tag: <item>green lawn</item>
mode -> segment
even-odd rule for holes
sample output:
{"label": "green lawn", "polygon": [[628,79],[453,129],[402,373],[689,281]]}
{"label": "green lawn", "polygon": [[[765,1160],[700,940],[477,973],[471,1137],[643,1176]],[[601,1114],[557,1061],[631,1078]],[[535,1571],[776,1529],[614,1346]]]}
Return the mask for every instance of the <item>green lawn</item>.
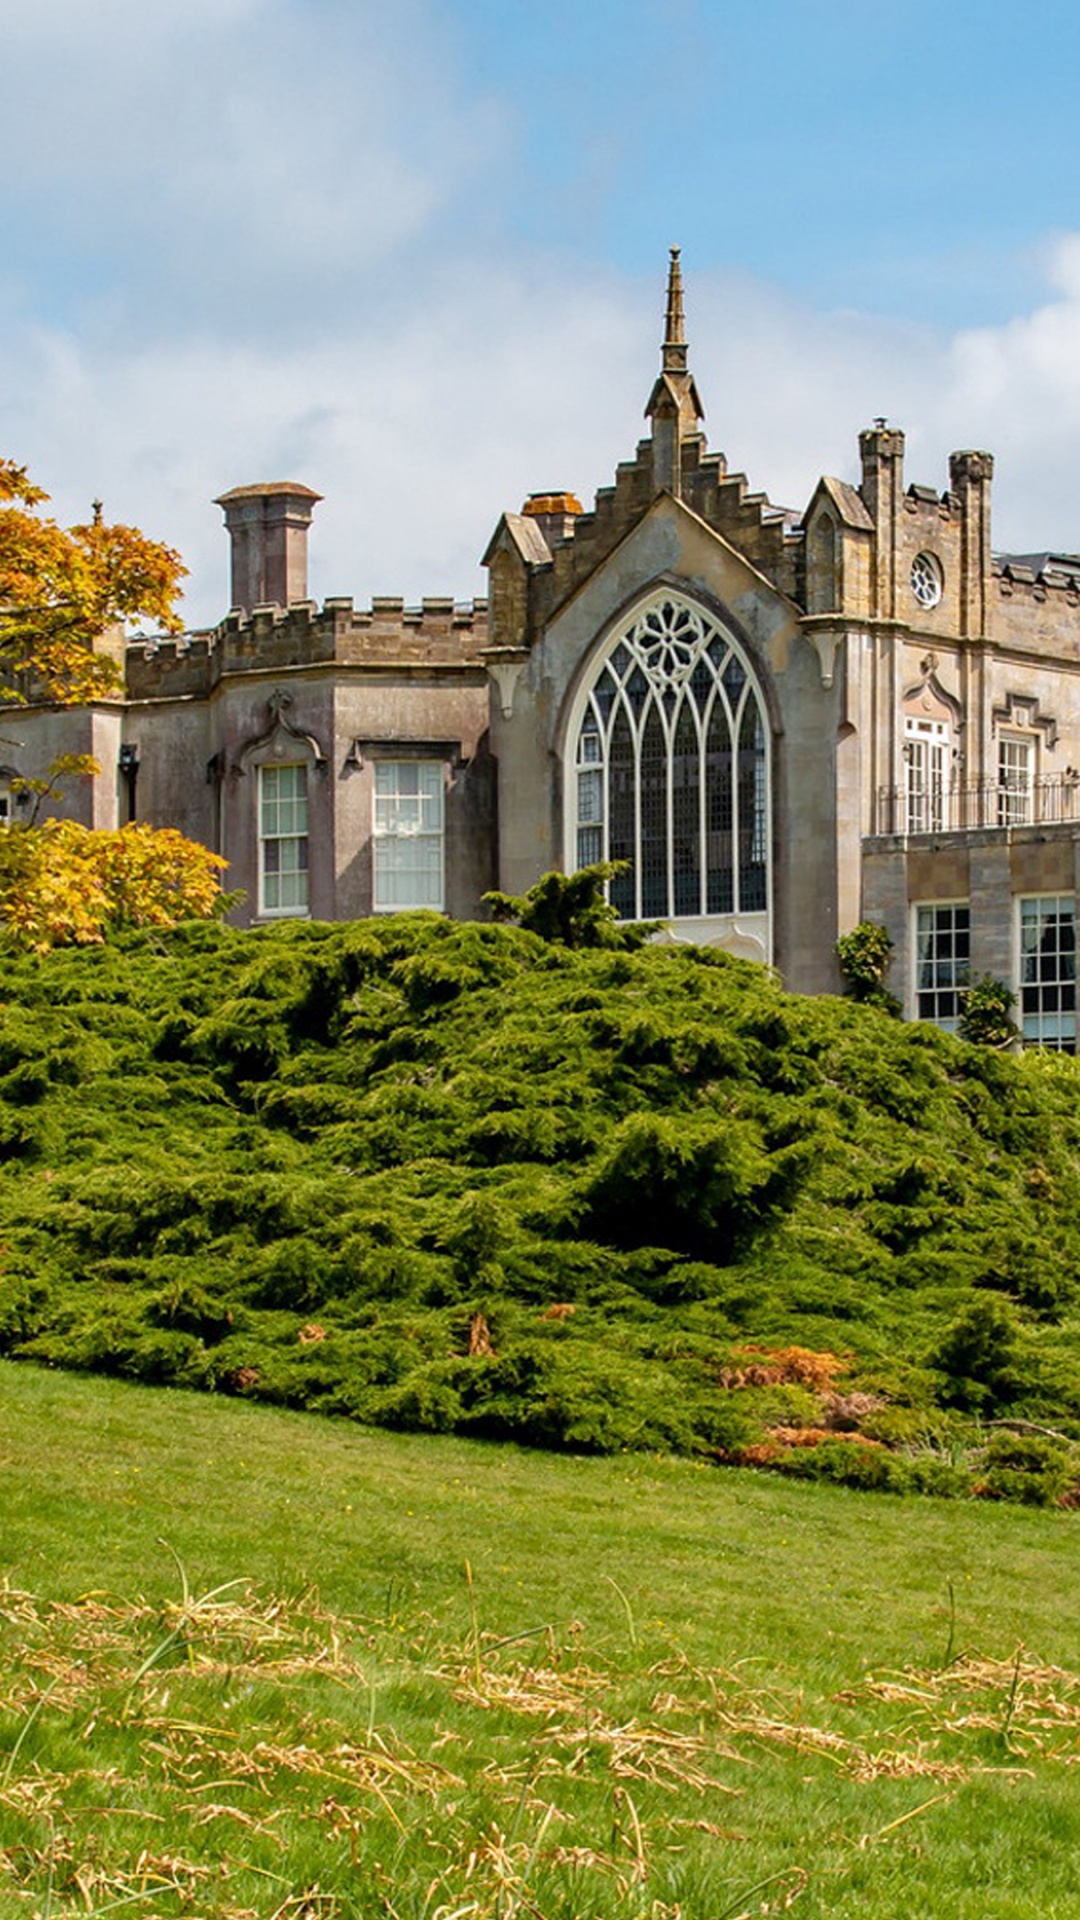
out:
{"label": "green lawn", "polygon": [[1080,1534],[1070,1513],[863,1494],[639,1454],[585,1460],[443,1437],[400,1436],[232,1401],[2,1365],[2,1589],[0,1601],[0,1916],[103,1914],[460,1920],[519,1916],[702,1920],[793,1911],[804,1920],[1073,1920],[1080,1907],[1080,1665],[1076,1608]]}

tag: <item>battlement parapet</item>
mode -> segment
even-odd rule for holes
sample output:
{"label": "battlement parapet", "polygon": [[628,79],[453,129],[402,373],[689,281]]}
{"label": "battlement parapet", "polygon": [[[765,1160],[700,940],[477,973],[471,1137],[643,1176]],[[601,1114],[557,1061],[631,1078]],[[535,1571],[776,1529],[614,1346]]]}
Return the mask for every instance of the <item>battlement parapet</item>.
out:
{"label": "battlement parapet", "polygon": [[1044,600],[1048,594],[1063,595],[1069,605],[1080,603],[1080,555],[1046,553],[1016,555],[1000,554],[993,557],[993,573],[998,582],[999,592],[1004,598],[1021,597]]}
{"label": "battlement parapet", "polygon": [[963,505],[956,493],[950,490],[940,491],[932,485],[912,482],[906,489],[902,498],[903,510],[910,516],[922,515],[940,520],[953,521],[962,518]]}
{"label": "battlement parapet", "polygon": [[[723,535],[782,591],[794,597],[803,535],[788,510],[773,504],[764,493],[750,491],[745,474],[729,473],[723,452],[708,452],[703,434],[689,435],[681,447],[681,495],[688,507]],[[528,563],[531,609],[529,628],[535,633],[551,614],[604,559],[645,513],[656,496],[653,442],[647,438],[639,441],[634,459],[617,465],[614,483],[598,488],[591,509],[577,514],[564,537],[554,542],[550,561]]]}
{"label": "battlement parapet", "polygon": [[168,639],[136,639],[126,649],[125,688],[129,699],[205,698],[224,677],[261,668],[280,669],[337,664],[381,668],[396,666],[444,668],[481,667],[481,651],[487,642],[487,602],[483,598],[460,604],[451,596],[426,597],[417,607],[407,607],[402,597],[376,596],[368,608],[357,608],[351,596],[335,596],[322,603],[298,601],[285,608],[275,604],[231,610],[215,629]]}
{"label": "battlement parapet", "polygon": [[125,695],[130,699],[206,696],[212,684],[215,632],[205,630],[183,634],[174,638],[145,638],[139,635],[126,646],[124,672]]}

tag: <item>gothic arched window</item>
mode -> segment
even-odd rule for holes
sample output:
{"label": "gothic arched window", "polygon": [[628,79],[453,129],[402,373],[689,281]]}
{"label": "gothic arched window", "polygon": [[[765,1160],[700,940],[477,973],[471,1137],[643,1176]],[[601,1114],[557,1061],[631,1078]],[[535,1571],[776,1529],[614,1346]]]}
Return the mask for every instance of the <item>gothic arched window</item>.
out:
{"label": "gothic arched window", "polygon": [[677,918],[763,913],[768,907],[768,747],[761,698],[744,655],[730,636],[700,608],[672,593],[651,599],[606,646],[582,702],[579,696],[571,744],[576,772],[576,836],[571,856],[578,867],[606,858],[627,862],[627,870],[611,882],[610,897],[622,919]]}

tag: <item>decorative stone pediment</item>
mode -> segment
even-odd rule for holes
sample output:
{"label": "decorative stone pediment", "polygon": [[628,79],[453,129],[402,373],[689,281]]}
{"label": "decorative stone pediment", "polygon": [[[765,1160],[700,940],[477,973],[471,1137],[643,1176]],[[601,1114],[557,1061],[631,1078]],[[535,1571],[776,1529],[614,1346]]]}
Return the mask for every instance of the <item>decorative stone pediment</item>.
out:
{"label": "decorative stone pediment", "polygon": [[251,736],[244,742],[235,756],[229,769],[233,777],[243,777],[256,756],[262,762],[286,757],[301,758],[310,763],[318,773],[326,774],[328,766],[328,757],[315,735],[304,731],[293,724],[287,714],[293,702],[292,693],[277,688],[268,699],[269,724],[261,733]]}
{"label": "decorative stone pediment", "polygon": [[1058,736],[1058,724],[1055,718],[1042,712],[1037,697],[1008,692],[1003,706],[994,708],[992,716],[995,727],[1012,728],[1022,732],[1041,732],[1046,746],[1049,750],[1056,745]]}
{"label": "decorative stone pediment", "polygon": [[903,696],[904,711],[907,716],[941,720],[959,732],[963,723],[963,713],[960,701],[944,687],[937,674],[938,659],[936,654],[930,652],[920,663],[920,678],[905,690]]}

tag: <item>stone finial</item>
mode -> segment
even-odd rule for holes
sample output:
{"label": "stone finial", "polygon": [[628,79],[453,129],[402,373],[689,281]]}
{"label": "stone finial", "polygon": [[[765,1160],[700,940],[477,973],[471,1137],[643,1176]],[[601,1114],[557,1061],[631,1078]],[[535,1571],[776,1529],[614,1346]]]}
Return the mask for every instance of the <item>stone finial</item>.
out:
{"label": "stone finial", "polygon": [[687,369],[687,345],[685,327],[683,288],[679,247],[673,246],[670,250],[670,255],[665,322],[665,334],[662,351],[662,368],[665,373],[685,373]]}
{"label": "stone finial", "polygon": [[661,370],[652,390],[645,412],[652,423],[653,474],[656,490],[668,490],[678,497],[682,489],[682,445],[696,434],[704,412],[693,377],[688,371],[681,271],[679,249],[673,246],[670,259]]}
{"label": "stone finial", "polygon": [[993,478],[994,464],[992,453],[980,450],[961,450],[950,454],[949,462],[951,488],[957,494],[967,485],[988,485]]}

